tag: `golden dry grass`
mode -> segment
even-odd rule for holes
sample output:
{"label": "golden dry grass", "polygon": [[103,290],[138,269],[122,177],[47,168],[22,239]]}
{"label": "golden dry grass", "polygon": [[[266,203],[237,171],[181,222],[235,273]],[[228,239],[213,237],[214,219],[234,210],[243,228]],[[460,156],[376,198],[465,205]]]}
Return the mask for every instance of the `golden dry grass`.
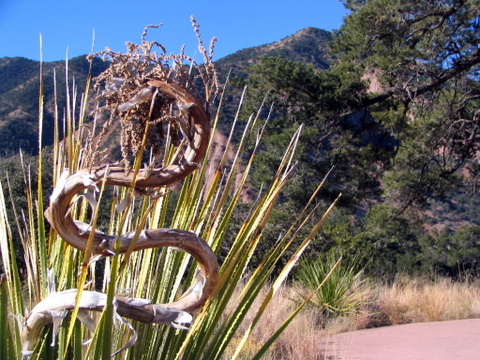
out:
{"label": "golden dry grass", "polygon": [[408,279],[406,280],[398,280],[392,286],[379,288],[377,302],[379,311],[386,315],[391,325],[405,323],[453,320],[480,317],[480,284],[478,281],[474,282],[457,282],[447,279],[439,279],[434,282],[420,279]]}
{"label": "golden dry grass", "polygon": [[[304,309],[287,328],[264,359],[271,360],[324,359],[322,352],[322,340],[333,334],[373,327],[395,325],[407,323],[454,320],[480,317],[480,281],[457,282],[447,279],[438,279],[434,281],[418,278],[410,278],[400,277],[391,285],[376,284],[372,286],[369,303],[363,306],[357,313],[348,316],[325,318],[320,309],[311,307]],[[267,312],[251,336],[246,350],[242,354],[241,359],[248,359],[263,343],[268,338],[272,331],[280,326],[282,321],[298,304],[298,293],[293,287],[285,286],[268,307]],[[245,328],[240,328],[239,337],[244,334]],[[262,299],[265,293],[258,297]]]}
{"label": "golden dry grass", "polygon": [[[298,314],[294,320],[286,329],[272,347],[267,355],[262,359],[269,360],[279,360],[283,359],[287,360],[306,359],[324,359],[320,355],[320,345],[318,340],[326,334],[322,327],[322,323],[321,312],[314,309],[306,309]],[[283,286],[272,302],[267,308],[266,312],[258,324],[249,341],[248,345],[241,355],[241,359],[248,359],[267,341],[270,336],[295,309],[298,305],[298,293],[293,287],[287,286]],[[256,309],[267,294],[267,290],[263,290],[258,298],[257,303],[244,321],[244,325],[251,323],[250,313],[254,314]],[[246,328],[243,324],[238,333],[239,337],[243,335]],[[226,359],[228,359],[229,353],[227,353]],[[234,341],[232,345],[236,345]]]}

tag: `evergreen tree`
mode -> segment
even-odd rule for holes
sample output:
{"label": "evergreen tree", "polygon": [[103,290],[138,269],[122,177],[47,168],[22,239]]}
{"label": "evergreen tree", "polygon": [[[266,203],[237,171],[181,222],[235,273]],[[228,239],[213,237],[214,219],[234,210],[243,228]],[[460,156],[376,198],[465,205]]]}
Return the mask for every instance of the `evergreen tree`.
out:
{"label": "evergreen tree", "polygon": [[356,215],[368,203],[375,205],[355,233],[364,232],[365,250],[377,259],[388,259],[388,272],[417,266],[417,256],[423,249],[418,242],[422,221],[418,217],[431,198],[444,196],[449,191],[469,185],[474,190],[479,169],[477,155],[480,150],[479,75],[480,65],[480,0],[447,0],[420,2],[413,0],[346,0],[345,4],[351,11],[332,41],[331,55],[335,59],[331,67],[325,71],[279,58],[269,58],[252,67],[248,81],[254,98],[262,99],[267,92],[276,105],[269,125],[273,133],[259,157],[264,162],[256,168],[255,181],[261,182],[276,160],[276,148],[282,143],[283,133],[304,123],[303,152],[299,156],[298,177],[283,202],[297,208],[304,203],[303,191],[315,186],[333,165],[328,186],[318,197],[329,200],[340,191],[344,193],[342,205]]}
{"label": "evergreen tree", "polygon": [[431,2],[384,0],[346,1],[346,6],[352,11],[335,37],[332,48],[337,60],[332,70],[340,75],[342,88],[353,90],[360,78],[366,80],[371,90],[357,92],[359,107],[368,109],[376,121],[391,129],[399,145],[394,164],[388,177],[388,195],[402,211],[414,203],[423,203],[426,197],[438,194],[450,187],[463,168],[478,172],[475,159],[479,146],[480,117],[478,112],[480,91],[479,85],[480,41],[480,2],[476,0],[446,0]]}

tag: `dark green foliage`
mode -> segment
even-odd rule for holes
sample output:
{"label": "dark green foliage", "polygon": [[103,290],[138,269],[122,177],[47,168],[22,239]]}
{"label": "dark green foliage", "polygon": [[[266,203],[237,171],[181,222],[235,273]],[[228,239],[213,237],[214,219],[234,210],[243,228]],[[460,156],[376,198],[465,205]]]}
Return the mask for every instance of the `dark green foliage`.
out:
{"label": "dark green foliage", "polygon": [[417,258],[421,251],[418,239],[423,233],[404,218],[394,216],[395,209],[386,205],[380,204],[371,207],[364,215],[362,207],[354,218],[337,210],[332,217],[322,229],[317,239],[313,244],[311,254],[316,257],[321,257],[325,254],[331,253],[340,254],[347,262],[355,259],[355,264],[363,269],[366,275],[381,278],[386,281],[394,279],[397,272],[412,274],[420,273],[420,262]]}
{"label": "dark green foliage", "polygon": [[374,70],[381,83],[380,98],[375,99],[379,94],[373,94],[370,98],[377,102],[389,97],[400,98],[407,103],[429,92],[437,90],[449,80],[459,76],[466,71],[471,71],[479,62],[478,47],[480,40],[477,35],[480,27],[478,20],[478,2],[474,0],[445,0],[433,2],[421,2],[410,0],[400,2],[389,0],[372,0],[365,2],[364,6],[358,7],[345,19],[345,23],[337,33],[333,45],[334,53],[339,60],[338,65],[352,70],[358,75],[362,76]]}
{"label": "dark green foliage", "polygon": [[479,276],[480,272],[480,226],[467,226],[454,231],[443,231],[435,237],[425,235],[419,239],[422,249],[420,257],[424,270],[437,275],[455,277],[459,277],[467,275]]}
{"label": "dark green foliage", "polygon": [[420,247],[418,243],[418,238],[419,234],[417,225],[403,217],[395,216],[395,208],[387,205],[375,205],[368,211],[362,230],[362,239],[366,248],[371,250],[362,256],[367,256],[369,264],[369,273],[383,277],[385,279],[394,279],[396,272],[414,274],[418,266],[417,257],[420,251]]}
{"label": "dark green foliage", "polygon": [[[333,165],[327,185],[316,201],[328,201],[341,190],[343,197],[339,204],[350,211],[350,218],[336,224],[331,229],[342,229],[341,235],[333,231],[323,233],[323,252],[334,246],[348,253],[361,252],[369,273],[392,278],[397,271],[413,272],[420,271],[422,250],[418,240],[424,233],[424,212],[432,198],[445,198],[455,189],[462,189],[467,185],[476,188],[476,180],[479,169],[477,155],[480,150],[480,124],[478,113],[480,88],[478,84],[480,24],[478,20],[478,2],[465,0],[446,0],[438,2],[372,0],[368,1],[347,1],[346,6],[352,11],[334,37],[331,55],[335,59],[330,68],[320,72],[316,67],[281,58],[263,58],[262,62],[251,67],[249,76],[250,96],[258,102],[267,94],[276,105],[269,126],[269,135],[254,172],[253,183],[258,185],[271,174],[278,155],[277,145],[283,144],[282,132],[289,133],[301,123],[305,127],[296,175],[283,200],[283,205],[293,211],[306,201],[302,190],[311,189]],[[279,224],[287,221],[288,215],[280,210]]]}
{"label": "dark green foliage", "polygon": [[345,204],[350,207],[368,197],[378,196],[379,176],[379,165],[384,166],[388,164],[396,142],[386,129],[365,112],[359,112],[352,115],[344,114],[342,109],[351,109],[355,104],[355,98],[338,88],[340,79],[335,72],[318,72],[313,67],[278,58],[266,58],[258,65],[252,67],[249,83],[253,90],[253,97],[257,98],[269,91],[269,99],[275,103],[274,114],[269,123],[267,134],[272,134],[267,139],[266,151],[258,155],[267,166],[255,168],[254,179],[269,178],[268,164],[273,164],[282,146],[282,131],[290,132],[302,123],[306,127],[302,134],[299,155],[297,190],[296,195],[291,197],[293,201],[292,206],[299,207],[306,200],[297,192],[303,190],[310,193],[332,166],[334,167],[330,180],[330,186],[323,191],[328,201],[340,191],[344,194],[340,205]]}
{"label": "dark green foliage", "polygon": [[431,199],[429,203],[430,211],[428,215],[428,222],[430,226],[441,225],[447,228],[455,228],[456,225],[461,224],[480,226],[480,194],[469,191],[459,190],[445,194],[445,198],[441,198]]}
{"label": "dark green foliage", "polygon": [[375,119],[391,129],[399,144],[393,167],[386,182],[386,195],[401,212],[414,204],[423,205],[428,197],[440,195],[454,183],[460,170],[471,165],[479,148],[478,96],[479,92],[478,73],[480,58],[478,51],[480,27],[478,20],[478,1],[460,0],[446,0],[435,2],[373,0],[368,2],[350,1],[346,3],[353,11],[335,36],[332,48],[337,60],[334,69],[342,79],[342,87],[347,88],[366,76],[371,81],[378,81],[378,86],[371,92],[357,92],[359,107],[366,107]]}
{"label": "dark green foliage", "polygon": [[[308,64],[317,69],[324,69],[328,67],[331,60],[328,50],[332,37],[332,33],[319,29],[310,27],[301,30],[293,35],[274,43],[241,50],[216,61],[215,66],[218,72],[220,80],[224,82],[228,74],[230,74],[230,86],[234,85],[239,88],[236,91],[228,93],[224,105],[221,110],[221,121],[219,125],[221,131],[228,132],[233,119],[235,115],[244,83],[250,71],[248,67],[254,64],[260,63],[262,58],[272,58],[276,57],[304,64]],[[248,108],[253,111],[258,108]],[[246,118],[251,114],[248,111]]]}

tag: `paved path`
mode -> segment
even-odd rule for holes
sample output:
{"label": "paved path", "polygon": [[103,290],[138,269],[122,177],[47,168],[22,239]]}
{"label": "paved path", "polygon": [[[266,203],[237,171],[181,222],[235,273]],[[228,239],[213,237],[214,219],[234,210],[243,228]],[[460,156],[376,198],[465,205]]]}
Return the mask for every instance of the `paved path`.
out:
{"label": "paved path", "polygon": [[339,334],[325,340],[323,347],[325,351],[326,359],[333,360],[443,360],[480,360],[480,319],[469,319],[466,320],[410,324],[363,330]]}

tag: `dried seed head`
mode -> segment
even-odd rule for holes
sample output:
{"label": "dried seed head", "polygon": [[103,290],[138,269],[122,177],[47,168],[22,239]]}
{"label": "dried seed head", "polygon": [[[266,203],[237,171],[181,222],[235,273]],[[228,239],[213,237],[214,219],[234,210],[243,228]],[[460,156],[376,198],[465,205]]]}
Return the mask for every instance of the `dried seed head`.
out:
{"label": "dried seed head", "polygon": [[[96,111],[109,114],[109,118],[87,156],[88,160],[86,166],[91,167],[97,165],[99,146],[106,141],[101,141],[119,121],[121,125],[121,151],[126,171],[130,169],[132,160],[140,149],[147,150],[151,149],[154,156],[150,165],[163,163],[161,148],[168,144],[182,145],[182,141],[178,140],[178,128],[185,134],[185,120],[171,121],[176,118],[174,104],[180,111],[180,116],[188,117],[189,105],[177,104],[175,99],[160,93],[154,96],[155,87],[146,85],[148,81],[153,80],[177,84],[194,95],[200,104],[205,104],[206,108],[219,87],[212,60],[211,62],[215,38],[210,43],[209,55],[204,48],[199,29],[199,25],[192,16],[192,24],[197,37],[200,51],[204,58],[204,64],[198,66],[192,58],[185,55],[183,47],[178,55],[167,55],[166,50],[159,42],[146,40],[149,29],[158,28],[162,25],[148,25],[143,31],[140,44],[126,43],[127,53],[115,52],[107,48],[103,51],[92,54],[90,58],[100,56],[111,62],[110,67],[95,79],[95,87],[101,94],[99,100],[102,105]],[[196,70],[194,75],[190,74],[192,65]],[[164,134],[170,134],[175,138],[167,139]],[[166,123],[160,119],[169,119]],[[145,134],[147,142],[143,143]],[[181,157],[181,151],[177,152]]]}

